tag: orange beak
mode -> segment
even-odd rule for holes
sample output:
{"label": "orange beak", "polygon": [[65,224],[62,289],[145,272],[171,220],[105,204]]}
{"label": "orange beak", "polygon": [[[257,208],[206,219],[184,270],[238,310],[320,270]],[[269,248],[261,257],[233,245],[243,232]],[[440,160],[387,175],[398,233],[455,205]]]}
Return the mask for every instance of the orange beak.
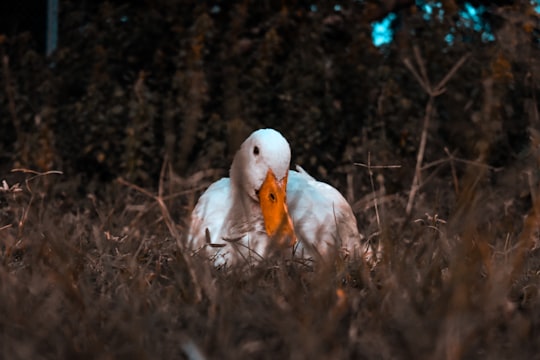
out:
{"label": "orange beak", "polygon": [[271,239],[275,239],[278,245],[286,247],[292,247],[297,241],[292,222],[288,210],[286,200],[287,174],[282,181],[278,181],[272,170],[268,170],[267,175],[260,189],[258,194],[266,231],[268,235]]}

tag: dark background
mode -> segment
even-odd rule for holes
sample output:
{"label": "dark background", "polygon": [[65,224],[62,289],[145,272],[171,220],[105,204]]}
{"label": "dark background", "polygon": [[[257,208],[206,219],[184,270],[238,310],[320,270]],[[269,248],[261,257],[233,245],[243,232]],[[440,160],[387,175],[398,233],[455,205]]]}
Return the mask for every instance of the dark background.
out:
{"label": "dark background", "polygon": [[[420,49],[432,82],[439,80],[463,55],[469,55],[466,65],[448,82],[447,93],[436,100],[436,115],[431,124],[427,155],[432,161],[444,155],[444,146],[467,160],[482,155],[488,163],[506,164],[525,148],[531,121],[529,104],[536,101],[537,90],[538,17],[530,5],[508,2],[484,3],[488,10],[481,16],[497,40],[483,43],[480,31],[461,25],[463,2],[448,1],[440,3],[445,11],[443,21],[424,20],[422,9],[410,1],[382,3],[345,2],[341,11],[335,11],[332,4],[319,4],[315,13],[308,2],[266,2],[259,4],[227,2],[147,1],[60,2],[59,48],[51,57],[44,58],[45,10],[43,1],[4,2],[2,31],[7,37],[2,43],[2,56],[11,63],[4,71],[2,89],[11,88],[1,94],[1,163],[4,169],[20,165],[46,170],[59,168],[67,174],[83,174],[85,178],[109,181],[120,175],[149,184],[154,183],[165,154],[181,176],[204,167],[226,167],[239,143],[253,128],[274,127],[283,132],[293,145],[294,161],[327,180],[331,169],[365,159],[369,150],[378,162],[414,162],[427,95],[404,65],[403,58],[413,58],[413,47]],[[394,42],[379,49],[372,46],[371,23],[394,11]],[[451,45],[443,37],[452,31],[456,39]],[[492,82],[486,99],[486,81]],[[398,173],[397,184],[404,179]]]}

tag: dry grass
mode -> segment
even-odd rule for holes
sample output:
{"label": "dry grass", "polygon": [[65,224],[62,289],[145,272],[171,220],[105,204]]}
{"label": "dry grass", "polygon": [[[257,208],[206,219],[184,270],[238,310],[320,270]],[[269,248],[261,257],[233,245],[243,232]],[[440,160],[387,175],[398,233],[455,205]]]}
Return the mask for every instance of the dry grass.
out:
{"label": "dry grass", "polygon": [[[358,259],[317,267],[277,259],[268,259],[256,267],[214,270],[197,258],[183,252],[175,237],[183,235],[194,192],[184,189],[176,197],[166,197],[161,190],[155,198],[133,187],[116,183],[102,190],[99,198],[91,195],[75,200],[76,184],[63,182],[55,175],[35,177],[19,186],[7,183],[1,189],[1,230],[2,246],[0,272],[1,357],[5,359],[112,358],[185,358],[190,359],[221,358],[322,358],[447,358],[534,358],[540,349],[537,340],[540,318],[538,290],[540,267],[535,251],[520,246],[535,236],[537,218],[535,206],[529,215],[529,230],[507,233],[506,238],[498,238],[492,224],[480,225],[471,219],[482,210],[481,203],[469,197],[466,208],[447,222],[434,216],[412,222],[398,231],[383,212],[380,240],[385,245],[380,263],[371,271]],[[184,219],[171,227],[164,219],[163,206],[172,212],[171,218]]]}
{"label": "dry grass", "polygon": [[[61,28],[63,47],[48,59],[36,53],[28,36],[0,39],[0,220],[0,359],[139,359],[343,358],[368,359],[480,359],[539,358],[540,317],[538,233],[540,224],[538,75],[537,16],[528,5],[489,9],[497,41],[483,42],[478,32],[458,26],[457,7],[441,21],[424,22],[422,11],[401,11],[396,42],[377,52],[366,33],[371,21],[357,1],[336,12],[331,2],[312,12],[304,2],[219,2],[217,14],[208,3],[190,1],[118,2],[64,1]],[[183,247],[190,212],[201,190],[225,172],[226,165],[245,132],[262,127],[276,127],[291,141],[295,160],[315,176],[344,188],[358,218],[361,231],[382,255],[372,270],[357,258],[317,266],[270,257],[255,267],[215,269]],[[162,170],[157,192],[153,187],[164,154],[182,175],[205,169],[184,180]],[[61,167],[65,175],[24,171],[5,174],[6,169],[22,166],[45,171]],[[457,36],[452,46],[445,40],[450,31]],[[128,180],[112,182],[119,175]]]}

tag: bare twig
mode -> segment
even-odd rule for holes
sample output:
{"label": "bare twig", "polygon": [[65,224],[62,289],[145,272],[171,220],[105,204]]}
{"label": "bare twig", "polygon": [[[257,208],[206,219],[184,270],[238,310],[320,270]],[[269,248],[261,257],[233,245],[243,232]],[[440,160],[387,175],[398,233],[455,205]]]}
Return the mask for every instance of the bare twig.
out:
{"label": "bare twig", "polygon": [[[11,172],[18,172],[34,174],[34,176],[28,177],[25,181],[26,188],[31,195],[27,206],[24,208],[20,218],[17,225],[18,231],[18,235],[19,239],[22,238],[24,228],[32,205],[34,201],[34,194],[30,186],[30,181],[36,178],[53,174],[64,174],[60,171],[56,171],[38,172],[33,170],[20,168],[16,168],[11,170]],[[18,192],[22,191],[18,183],[10,187],[4,179],[1,187],[0,185],[0,190],[5,191]],[[0,230],[6,228],[8,227],[2,227]]]}
{"label": "bare twig", "polygon": [[371,155],[369,151],[368,154],[368,171],[370,179],[371,188],[374,195],[374,205],[377,223],[380,232],[381,231],[382,232],[378,207],[377,196],[375,196],[375,190],[373,178],[373,172],[371,166]]}
{"label": "bare twig", "polygon": [[40,177],[49,175],[54,174],[59,175],[63,175],[62,171],[53,170],[44,172],[39,172],[34,170],[21,168],[15,168],[17,169],[12,169],[11,172],[17,172],[34,174],[35,175],[30,177],[26,179],[25,178],[25,183],[27,190],[31,193],[33,192],[32,191],[29,183],[34,179]]}
{"label": "bare twig", "polygon": [[427,75],[427,71],[422,57],[418,46],[414,46],[413,49],[415,57],[415,59],[419,67],[422,78],[424,84],[427,89],[432,89],[432,87],[428,76]]}
{"label": "bare twig", "polygon": [[418,73],[412,64],[410,60],[411,59],[405,58],[403,61],[406,66],[424,90],[425,92],[429,94],[430,92],[430,88],[424,82],[422,78]]}
{"label": "bare twig", "polygon": [[370,169],[390,169],[401,168],[401,165],[373,165],[361,163],[354,163],[354,165],[364,167]]}
{"label": "bare twig", "polygon": [[409,195],[409,199],[406,208],[406,214],[410,215],[416,193],[420,185],[421,170],[427,139],[427,129],[428,129],[432,111],[433,109],[433,105],[434,97],[430,95],[430,98],[426,106],[424,121],[421,137],[419,148],[417,155],[417,159],[413,181]]}
{"label": "bare twig", "polygon": [[459,194],[459,182],[457,176],[455,165],[454,158],[453,154],[450,153],[447,147],[445,147],[444,150],[448,156],[449,158],[451,168],[452,176],[454,184],[455,193],[458,194]]}
{"label": "bare twig", "polygon": [[155,196],[150,192],[145,189],[127,181],[122,178],[118,178],[117,181],[120,184],[131,188],[151,198],[155,198]]}
{"label": "bare twig", "polygon": [[431,117],[433,112],[434,99],[445,91],[445,85],[465,62],[469,55],[463,56],[452,68],[440,82],[435,87],[431,87],[423,59],[420,52],[419,48],[415,46],[414,52],[417,65],[420,69],[420,73],[416,70],[409,59],[403,59],[405,65],[410,71],[423,89],[429,95],[429,99],[426,105],[421,138],[418,151],[414,177],[412,183],[406,208],[407,217],[411,214],[416,194],[421,184],[421,176],[422,166],[427,140],[427,134]]}
{"label": "bare twig", "polygon": [[[400,168],[402,165],[371,165],[371,154],[372,153],[368,152],[368,159],[367,164],[362,163],[358,162],[354,163],[355,166],[363,167],[368,169],[372,193],[371,199],[367,200],[368,201],[363,200],[356,202],[352,207],[356,209],[361,207],[366,208],[370,207],[369,202],[373,202],[373,206],[375,210],[376,219],[378,228],[379,229],[378,234],[383,234],[382,227],[380,217],[379,209],[379,205],[388,201],[392,197],[383,197],[382,201],[384,202],[380,203],[379,198],[379,194],[376,192],[374,183],[373,174],[373,169],[393,169]],[[381,260],[383,249],[383,245],[382,241],[379,241],[375,254],[372,265],[374,265]],[[366,254],[373,251],[370,245],[370,241],[368,239],[367,243],[368,249],[366,250]],[[360,206],[364,201],[367,204],[364,206]],[[382,184],[379,184],[380,188],[384,188]]]}
{"label": "bare twig", "polygon": [[[372,191],[374,198],[373,198],[376,217],[377,224],[379,231],[379,233],[383,234],[380,218],[378,205],[378,198],[376,194],[375,189],[373,178],[373,173],[371,165],[371,155],[368,151],[368,163],[367,165]],[[375,253],[375,263],[379,261],[383,251],[383,245],[381,240],[378,243],[377,249]],[[370,251],[371,247],[368,242],[368,251]],[[374,265],[376,264],[371,264]]]}
{"label": "bare twig", "polygon": [[442,89],[446,84],[454,75],[457,71],[465,62],[469,57],[471,55],[467,54],[463,56],[458,61],[447,74],[439,83],[436,88],[438,89]]}
{"label": "bare twig", "polygon": [[175,240],[180,251],[180,253],[189,273],[194,291],[194,298],[196,302],[202,301],[202,291],[199,280],[194,271],[194,267],[192,266],[191,259],[186,254],[186,250],[182,241],[182,235],[179,233],[174,221],[165,203],[163,195],[164,178],[165,170],[168,165],[167,157],[163,164],[160,175],[159,184],[158,195],[154,195],[150,192],[144,189],[121,178],[117,179],[117,182],[121,184],[129,187],[155,200],[159,207],[164,221],[170,233]]}
{"label": "bare twig", "polygon": [[462,163],[468,165],[476,166],[478,167],[497,171],[502,169],[483,163],[479,161],[470,160],[459,158],[454,156],[453,153],[449,153],[447,148],[445,148],[445,153],[446,151],[450,158],[445,158],[436,160],[432,162],[426,164],[422,166],[421,170],[423,171],[438,165],[448,162],[452,161],[458,163]]}
{"label": "bare twig", "polygon": [[35,177],[36,177],[53,174],[57,174],[62,175],[63,173],[62,171],[54,170],[52,170],[44,172],[39,172],[34,170],[21,168],[14,168],[16,169],[12,169],[11,172],[15,172],[30,173],[36,175]]}
{"label": "bare twig", "polygon": [[351,206],[354,212],[361,211],[366,211],[375,206],[375,198],[377,198],[377,205],[381,205],[395,201],[399,201],[399,196],[395,194],[382,196],[375,194],[370,193],[357,201],[353,204]]}

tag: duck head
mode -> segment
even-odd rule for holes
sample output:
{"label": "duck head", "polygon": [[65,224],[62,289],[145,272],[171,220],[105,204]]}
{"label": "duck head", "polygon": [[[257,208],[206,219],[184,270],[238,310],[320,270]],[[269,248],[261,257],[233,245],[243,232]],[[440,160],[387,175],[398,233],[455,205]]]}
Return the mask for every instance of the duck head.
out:
{"label": "duck head", "polygon": [[293,246],[297,241],[286,200],[286,192],[291,153],[289,144],[280,133],[272,129],[262,129],[254,132],[245,140],[236,154],[231,169],[230,176],[233,187],[241,198],[247,197],[251,201],[258,203],[262,214],[266,233],[272,239],[280,246]]}

